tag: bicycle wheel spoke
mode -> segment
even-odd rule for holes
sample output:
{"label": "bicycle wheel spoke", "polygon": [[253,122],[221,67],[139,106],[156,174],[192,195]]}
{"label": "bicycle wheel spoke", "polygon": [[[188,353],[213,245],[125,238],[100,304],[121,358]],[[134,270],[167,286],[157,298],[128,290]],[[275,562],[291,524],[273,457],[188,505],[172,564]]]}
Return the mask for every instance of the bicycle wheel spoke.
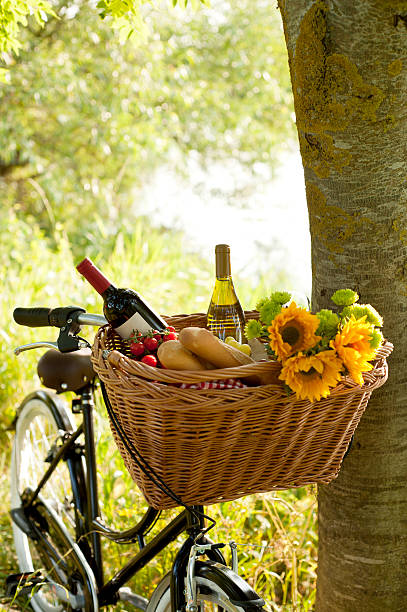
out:
{"label": "bicycle wheel spoke", "polygon": [[[52,446],[57,438],[57,431],[52,429],[49,423],[45,423],[40,417],[36,417],[32,422],[27,432],[22,444],[21,455],[21,462],[26,468],[20,479],[21,484],[19,488],[21,494],[27,486],[34,490],[37,486],[39,481],[47,466],[45,460]],[[70,497],[68,488],[69,478],[67,470],[57,466],[52,477],[52,483],[47,483],[44,488],[43,493],[50,502],[53,502],[54,509],[59,512],[63,511],[67,512],[70,505]]]}

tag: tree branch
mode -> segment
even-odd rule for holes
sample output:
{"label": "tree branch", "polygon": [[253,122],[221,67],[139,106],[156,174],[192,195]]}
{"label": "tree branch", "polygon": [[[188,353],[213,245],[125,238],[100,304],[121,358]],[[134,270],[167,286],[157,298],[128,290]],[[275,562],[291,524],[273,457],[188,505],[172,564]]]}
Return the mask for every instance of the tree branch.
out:
{"label": "tree branch", "polygon": [[22,158],[21,150],[17,150],[16,154],[11,160],[7,161],[0,158],[0,176],[4,177],[12,173],[15,168],[27,166],[31,161],[27,158]]}

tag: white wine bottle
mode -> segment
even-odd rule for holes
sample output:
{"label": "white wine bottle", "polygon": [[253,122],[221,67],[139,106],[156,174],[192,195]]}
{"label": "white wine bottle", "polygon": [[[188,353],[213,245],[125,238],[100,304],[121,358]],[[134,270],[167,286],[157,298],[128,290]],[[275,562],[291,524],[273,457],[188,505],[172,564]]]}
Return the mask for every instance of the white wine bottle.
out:
{"label": "white wine bottle", "polygon": [[223,341],[228,337],[232,337],[241,343],[244,341],[244,331],[245,321],[243,311],[235,291],[231,274],[230,255],[230,247],[225,244],[218,244],[215,249],[216,263],[216,279],[214,288],[207,314],[207,325],[208,329]]}

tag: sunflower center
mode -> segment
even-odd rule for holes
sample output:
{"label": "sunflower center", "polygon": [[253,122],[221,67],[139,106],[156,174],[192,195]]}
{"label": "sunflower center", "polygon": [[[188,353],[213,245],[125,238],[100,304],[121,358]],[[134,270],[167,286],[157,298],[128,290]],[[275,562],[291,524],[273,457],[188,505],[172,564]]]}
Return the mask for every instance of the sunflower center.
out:
{"label": "sunflower center", "polygon": [[300,373],[303,378],[307,378],[309,379],[313,378],[320,377],[320,375],[317,370],[313,367],[311,366],[309,370],[308,371],[300,370]]}
{"label": "sunflower center", "polygon": [[290,346],[294,346],[299,340],[301,336],[300,330],[295,326],[292,324],[288,324],[290,325],[285,326],[283,330],[281,332],[281,336],[284,342],[288,343]]}

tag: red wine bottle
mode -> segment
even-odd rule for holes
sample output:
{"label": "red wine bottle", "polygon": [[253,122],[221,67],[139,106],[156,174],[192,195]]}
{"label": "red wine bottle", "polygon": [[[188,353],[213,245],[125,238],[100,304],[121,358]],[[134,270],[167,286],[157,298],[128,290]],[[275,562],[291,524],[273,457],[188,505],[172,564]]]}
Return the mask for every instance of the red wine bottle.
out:
{"label": "red wine bottle", "polygon": [[112,327],[123,339],[128,339],[133,331],[138,331],[144,335],[151,330],[161,331],[167,327],[166,322],[156,313],[151,308],[146,301],[142,299],[138,293],[131,289],[115,287],[89,259],[87,257],[76,266],[77,269],[103,298],[104,304],[103,308],[104,316]]}

